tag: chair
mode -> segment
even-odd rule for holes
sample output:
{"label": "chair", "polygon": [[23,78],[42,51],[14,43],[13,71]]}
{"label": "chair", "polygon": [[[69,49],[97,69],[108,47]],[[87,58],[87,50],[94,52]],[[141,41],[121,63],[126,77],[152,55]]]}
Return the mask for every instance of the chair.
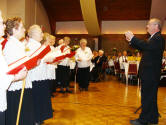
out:
{"label": "chair", "polygon": [[129,63],[128,71],[128,75],[132,76],[132,79],[129,80],[131,84],[134,84],[134,80],[135,82],[137,80],[138,82],[138,80],[137,73],[138,75],[137,68],[137,64],[135,63]]}
{"label": "chair", "polygon": [[122,83],[126,83],[127,81],[125,73],[125,69],[120,69],[120,74]]}
{"label": "chair", "polygon": [[120,66],[119,62],[114,61],[114,70],[115,74],[118,78],[120,81],[120,72],[121,74]]}
{"label": "chair", "polygon": [[114,60],[114,68],[116,76],[118,74],[120,74],[120,66],[119,62],[115,62]]}
{"label": "chair", "polygon": [[103,62],[102,65],[101,70],[100,67],[98,71],[99,75],[99,79],[100,81],[105,80],[105,74],[106,76],[105,72],[106,74],[106,70],[109,66],[108,67],[108,62],[106,61],[107,62]]}

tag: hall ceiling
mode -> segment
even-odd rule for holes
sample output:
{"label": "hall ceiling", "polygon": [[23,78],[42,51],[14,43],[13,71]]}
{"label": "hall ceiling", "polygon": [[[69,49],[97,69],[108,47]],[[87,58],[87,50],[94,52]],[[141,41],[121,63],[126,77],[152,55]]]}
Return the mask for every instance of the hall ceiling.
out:
{"label": "hall ceiling", "polygon": [[[98,22],[101,28],[101,22],[102,20],[106,21],[107,20],[112,21],[119,20],[117,21],[126,20],[148,20],[150,17],[152,0],[95,0],[96,2],[96,8],[98,20]],[[47,12],[51,28],[51,31],[54,35],[56,27],[56,22],[61,21],[83,21],[82,13],[80,4],[80,0],[41,0]]]}
{"label": "hall ceiling", "polygon": [[[151,0],[96,0],[96,8],[99,21],[104,20],[146,20],[150,18],[151,2]],[[50,17],[52,18],[56,21],[81,21],[83,20],[82,15],[80,4],[80,0],[41,0],[49,16],[50,19]]]}

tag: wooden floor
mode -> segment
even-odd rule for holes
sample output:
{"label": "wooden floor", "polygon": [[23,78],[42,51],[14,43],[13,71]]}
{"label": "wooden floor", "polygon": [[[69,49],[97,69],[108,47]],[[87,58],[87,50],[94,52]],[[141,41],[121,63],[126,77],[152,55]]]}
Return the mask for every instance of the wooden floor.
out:
{"label": "wooden floor", "polygon": [[[129,120],[137,118],[139,116],[139,112],[136,114],[134,114],[135,110],[140,106],[140,91],[138,87],[136,86],[127,86],[117,81],[115,77],[108,77],[107,75],[107,81],[105,82],[96,83],[92,83],[91,82],[90,87],[88,92],[79,92],[79,90],[73,88],[73,94],[63,94],[55,93],[55,97],[53,98],[52,99],[52,105],[54,110],[55,110],[53,118],[48,120],[44,122],[44,125],[130,125]],[[161,117],[159,121],[159,125],[166,125],[166,87],[160,87],[158,97],[159,111],[162,117]]]}

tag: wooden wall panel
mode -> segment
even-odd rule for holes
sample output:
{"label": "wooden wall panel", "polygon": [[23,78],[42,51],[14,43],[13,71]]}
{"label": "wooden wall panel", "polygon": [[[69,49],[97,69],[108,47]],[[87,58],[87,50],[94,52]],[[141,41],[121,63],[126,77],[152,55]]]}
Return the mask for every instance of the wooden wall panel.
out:
{"label": "wooden wall panel", "polygon": [[99,18],[103,20],[148,20],[150,16],[151,2],[151,0],[123,0],[125,1],[119,0],[96,0],[96,6]]}
{"label": "wooden wall panel", "polygon": [[[102,49],[108,54],[111,55],[113,54],[113,48],[117,48],[118,51],[123,52],[125,50],[133,52],[136,50],[132,48],[128,45],[128,43],[125,39],[125,38],[124,34],[114,34],[104,35],[97,37],[93,37],[86,34],[75,34],[73,35],[69,34],[71,35],[65,34],[67,35],[56,35],[56,41],[59,42],[57,41],[65,36],[69,36],[71,39],[71,45],[70,43],[71,47],[73,45],[79,44],[79,40],[82,38],[86,38],[88,41],[88,45],[93,51],[95,47],[95,45],[94,38],[98,38],[99,40],[99,44],[98,42],[99,47],[97,48]],[[136,34],[136,38],[137,37],[141,39],[147,40],[149,36],[150,35],[144,34]],[[165,39],[166,41],[166,35],[163,35]]]}
{"label": "wooden wall panel", "polygon": [[[125,40],[125,36],[122,34],[112,34],[110,35],[103,35],[102,38],[101,45],[103,50],[107,53],[112,55],[113,53],[113,48],[117,48],[118,51],[123,52],[125,50],[133,52],[136,50],[134,49],[127,44],[129,43]],[[141,39],[147,40],[149,36],[150,35],[144,34],[136,34],[135,36]],[[166,41],[166,35],[163,35],[165,39]]]}
{"label": "wooden wall panel", "polygon": [[79,44],[80,39],[85,38],[86,38],[88,42],[87,46],[91,48],[92,52],[94,50],[95,46],[95,40],[94,39],[95,37],[85,34],[72,34],[74,35],[70,34],[71,35],[67,34],[66,35],[64,34],[62,35],[55,35],[56,37],[56,42],[55,46],[57,46],[58,40],[59,40],[65,37],[66,36],[70,37],[71,39],[70,46],[76,45],[80,45]]}

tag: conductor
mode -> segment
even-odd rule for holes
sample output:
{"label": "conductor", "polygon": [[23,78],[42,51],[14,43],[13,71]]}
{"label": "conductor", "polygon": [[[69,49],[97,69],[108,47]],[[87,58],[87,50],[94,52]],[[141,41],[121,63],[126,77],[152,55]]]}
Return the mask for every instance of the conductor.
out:
{"label": "conductor", "polygon": [[139,75],[141,82],[141,104],[142,110],[140,115],[138,119],[134,120],[129,121],[133,125],[158,125],[158,111],[157,100],[158,86],[160,78],[161,69],[162,63],[162,58],[163,52],[165,48],[165,41],[162,35],[161,34],[161,22],[159,19],[153,18],[152,20],[151,18],[147,25],[147,31],[150,35],[150,37],[148,41],[140,40],[134,36],[132,32],[129,31],[125,33],[126,39],[132,47],[141,51],[142,53],[142,58],[139,67]]}

